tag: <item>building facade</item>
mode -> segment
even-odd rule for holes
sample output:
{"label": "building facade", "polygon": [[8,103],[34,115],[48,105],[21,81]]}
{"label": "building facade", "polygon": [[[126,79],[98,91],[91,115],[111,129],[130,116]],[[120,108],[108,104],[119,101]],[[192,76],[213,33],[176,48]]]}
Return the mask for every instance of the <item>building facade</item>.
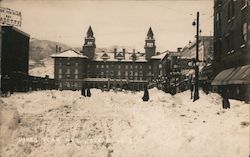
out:
{"label": "building facade", "polygon": [[223,91],[228,97],[243,100],[249,100],[250,68],[250,15],[249,0],[215,0],[214,3],[214,67],[213,71],[214,71],[215,77],[212,83],[213,85],[218,87],[220,91]]}
{"label": "building facade", "polygon": [[12,26],[0,26],[0,50],[1,49],[0,54],[1,82],[1,90],[6,90],[4,89],[11,90],[8,88],[19,88],[15,90],[21,90],[22,84],[26,83],[21,79],[28,76],[29,49],[29,42],[30,36],[26,33]]}
{"label": "building facade", "polygon": [[154,36],[152,29],[150,28],[147,34],[144,47],[145,51],[144,53],[134,51],[130,52],[125,49],[119,50],[116,48],[111,51],[97,51],[96,48],[94,33],[90,25],[87,33],[81,53],[75,50],[67,50],[61,53],[55,54],[51,56],[55,59],[55,78],[59,83],[59,87],[62,89],[80,89],[83,87],[90,88],[113,89],[120,89],[141,90],[145,89],[143,88],[150,83],[158,81],[158,85],[162,83],[162,77],[164,76],[165,72],[166,53],[156,54],[156,48]]}

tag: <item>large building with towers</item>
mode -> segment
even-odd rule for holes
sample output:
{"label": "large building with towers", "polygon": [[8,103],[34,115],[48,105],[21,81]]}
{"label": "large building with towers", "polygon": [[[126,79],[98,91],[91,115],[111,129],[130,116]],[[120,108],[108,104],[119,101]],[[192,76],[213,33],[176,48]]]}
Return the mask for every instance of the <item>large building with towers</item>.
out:
{"label": "large building with towers", "polygon": [[117,47],[110,51],[98,51],[96,48],[95,37],[91,25],[87,32],[81,52],[73,49],[66,50],[62,52],[54,54],[50,57],[54,58],[54,75],[59,84],[59,88],[62,89],[79,90],[84,86],[90,88],[115,89],[143,90],[146,85],[156,85],[159,87],[163,88],[166,79],[167,53],[156,53],[156,48],[154,36],[152,29],[150,27],[146,36],[144,48],[146,52],[129,51],[124,48],[120,50]]}

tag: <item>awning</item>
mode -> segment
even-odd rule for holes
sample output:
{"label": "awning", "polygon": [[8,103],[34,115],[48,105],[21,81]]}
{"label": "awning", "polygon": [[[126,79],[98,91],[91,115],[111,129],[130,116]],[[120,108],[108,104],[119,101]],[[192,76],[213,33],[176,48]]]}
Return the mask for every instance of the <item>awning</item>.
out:
{"label": "awning", "polygon": [[212,85],[220,85],[237,84],[250,84],[250,65],[247,65],[236,68],[233,68],[224,70],[217,75],[212,82]]}

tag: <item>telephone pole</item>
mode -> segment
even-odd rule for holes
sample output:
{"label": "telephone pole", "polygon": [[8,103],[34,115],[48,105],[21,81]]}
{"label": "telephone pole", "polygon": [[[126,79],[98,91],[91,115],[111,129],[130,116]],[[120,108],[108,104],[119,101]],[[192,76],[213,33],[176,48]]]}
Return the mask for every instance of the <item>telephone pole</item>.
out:
{"label": "telephone pole", "polygon": [[196,30],[197,28],[196,33],[196,53],[195,68],[195,86],[194,97],[193,101],[195,101],[199,99],[199,65],[198,67],[199,59],[199,12],[197,12],[197,17]]}

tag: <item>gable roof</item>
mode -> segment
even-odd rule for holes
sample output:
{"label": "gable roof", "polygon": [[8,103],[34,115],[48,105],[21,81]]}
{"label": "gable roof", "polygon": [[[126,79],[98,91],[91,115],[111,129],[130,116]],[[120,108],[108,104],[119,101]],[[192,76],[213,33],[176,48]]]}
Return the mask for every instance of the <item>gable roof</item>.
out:
{"label": "gable roof", "polygon": [[152,56],[151,59],[159,60],[163,60],[167,55],[169,53],[165,52],[163,53],[162,53],[158,55]]}
{"label": "gable roof", "polygon": [[66,50],[60,53],[56,53],[51,55],[52,58],[86,58],[88,57],[84,55],[78,51],[73,49],[69,49],[67,50]]}

